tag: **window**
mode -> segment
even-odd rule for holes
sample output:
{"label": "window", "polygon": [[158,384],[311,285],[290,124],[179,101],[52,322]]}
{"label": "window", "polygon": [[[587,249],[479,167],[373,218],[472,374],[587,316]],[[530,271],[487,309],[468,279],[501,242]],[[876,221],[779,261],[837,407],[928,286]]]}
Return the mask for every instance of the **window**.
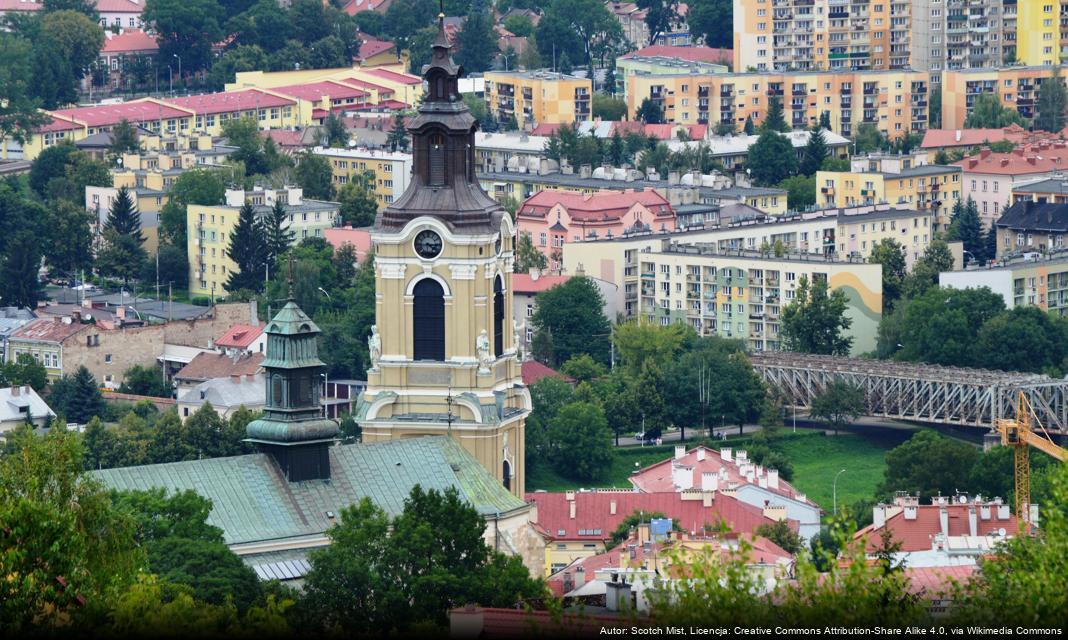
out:
{"label": "window", "polygon": [[440,134],[434,134],[430,138],[428,181],[431,186],[441,186],[445,184],[445,151],[444,136]]}
{"label": "window", "polygon": [[445,361],[445,322],[444,293],[441,285],[433,279],[427,278],[418,282],[414,288],[413,321],[414,348],[412,357],[416,360],[426,360]]}
{"label": "window", "polygon": [[503,337],[505,321],[504,320],[504,310],[503,285],[501,276],[499,274],[494,283],[493,309],[494,323],[494,354],[499,358],[503,353]]}

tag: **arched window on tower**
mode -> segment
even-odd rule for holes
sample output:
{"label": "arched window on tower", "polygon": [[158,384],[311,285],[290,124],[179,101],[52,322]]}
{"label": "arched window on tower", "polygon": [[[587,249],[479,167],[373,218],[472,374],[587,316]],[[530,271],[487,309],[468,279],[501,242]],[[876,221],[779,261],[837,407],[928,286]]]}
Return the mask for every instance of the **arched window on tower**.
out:
{"label": "arched window on tower", "polygon": [[433,186],[443,186],[445,183],[445,140],[443,134],[434,134],[430,136],[429,147],[429,184]]}
{"label": "arched window on tower", "polygon": [[503,479],[503,486],[508,490],[510,490],[511,476],[511,465],[508,460],[504,460],[503,465],[502,471]]}
{"label": "arched window on tower", "polygon": [[445,361],[445,327],[444,294],[442,286],[435,280],[426,277],[414,286],[413,323],[413,360],[424,360]]}
{"label": "arched window on tower", "polygon": [[494,355],[499,358],[503,353],[504,316],[505,314],[502,277],[498,275],[494,283],[493,311],[494,325]]}

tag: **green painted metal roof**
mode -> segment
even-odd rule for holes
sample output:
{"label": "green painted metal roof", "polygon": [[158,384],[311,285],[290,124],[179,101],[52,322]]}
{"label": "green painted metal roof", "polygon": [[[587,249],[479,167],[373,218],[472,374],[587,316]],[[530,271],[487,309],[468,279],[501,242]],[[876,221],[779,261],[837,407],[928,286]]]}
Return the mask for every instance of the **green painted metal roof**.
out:
{"label": "green painted metal roof", "polygon": [[367,497],[392,516],[401,513],[405,499],[417,483],[426,489],[444,490],[452,486],[485,517],[525,507],[525,503],[510,493],[455,441],[446,436],[429,436],[377,443],[343,445],[330,448],[332,479],[287,483],[268,454],[257,454],[103,470],[92,472],[111,489],[138,490],[161,487],[170,491],[193,490],[214,502],[209,522],[223,529],[227,544],[239,544],[323,533],[334,523],[326,515],[329,510],[338,515],[341,509]]}
{"label": "green painted metal roof", "polygon": [[267,334],[286,335],[316,334],[321,331],[314,323],[293,300],[289,300],[277,314],[271,320],[265,330]]}

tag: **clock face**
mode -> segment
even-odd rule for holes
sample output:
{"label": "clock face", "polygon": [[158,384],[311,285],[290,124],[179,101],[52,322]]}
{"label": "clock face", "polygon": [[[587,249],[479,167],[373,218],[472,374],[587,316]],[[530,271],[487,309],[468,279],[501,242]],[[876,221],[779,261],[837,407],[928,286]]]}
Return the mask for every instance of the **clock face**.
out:
{"label": "clock face", "polygon": [[443,246],[441,237],[433,231],[429,230],[425,230],[418,233],[414,242],[414,247],[418,255],[425,259],[430,259],[439,255]]}

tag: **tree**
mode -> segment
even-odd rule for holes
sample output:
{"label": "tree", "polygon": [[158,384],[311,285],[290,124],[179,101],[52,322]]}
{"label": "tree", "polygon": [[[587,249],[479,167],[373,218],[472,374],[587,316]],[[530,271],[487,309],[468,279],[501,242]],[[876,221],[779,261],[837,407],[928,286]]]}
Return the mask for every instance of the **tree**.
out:
{"label": "tree", "polygon": [[892,310],[896,301],[900,299],[904,280],[906,276],[906,261],[904,247],[891,238],[884,238],[874,245],[868,259],[869,263],[879,263],[882,267],[882,285],[884,314]]}
{"label": "tree", "polygon": [[1061,74],[1059,66],[1055,66],[1051,76],[1042,81],[1038,95],[1037,114],[1034,121],[1034,129],[1052,132],[1060,132],[1064,127],[1066,123],[1065,113],[1068,108],[1068,92]]}
{"label": "tree", "polygon": [[762,134],[765,132],[788,132],[792,129],[786,122],[783,113],[783,108],[781,98],[773,96],[768,99],[769,103],[768,110],[763,121],[758,129]]}
{"label": "tree", "polygon": [[683,429],[688,426],[707,430],[709,438],[717,425],[752,423],[758,419],[766,394],[765,386],[744,354],[744,345],[740,342],[713,336],[699,339],[692,349],[671,360],[665,368],[664,379],[672,381],[664,388],[664,399],[669,421]]}
{"label": "tree", "polygon": [[1068,322],[1033,306],[1018,306],[1004,311],[986,321],[978,332],[976,353],[977,359],[976,364],[984,368],[1051,374],[1060,379],[1068,369]]}
{"label": "tree", "polygon": [[975,96],[972,106],[972,111],[967,117],[964,124],[964,128],[1003,128],[1012,124],[1025,126],[1026,122],[1016,109],[1003,106],[1000,96],[997,92],[985,92]]}
{"label": "tree", "polygon": [[750,147],[746,162],[753,180],[758,184],[768,186],[780,183],[787,178],[797,172],[797,158],[792,144],[789,139],[773,130],[763,130],[754,144]]}
{"label": "tree", "polygon": [[637,5],[641,9],[646,10],[645,22],[649,31],[649,45],[654,45],[658,37],[667,32],[679,19],[677,0],[638,0]]}
{"label": "tree", "polygon": [[699,37],[704,46],[721,48],[733,46],[732,0],[706,0],[702,2],[693,2],[689,8],[686,17],[691,32],[695,37]]}
{"label": "tree", "polygon": [[141,234],[140,216],[130,191],[126,186],[119,188],[104,225],[104,231],[112,230],[119,234],[134,236],[140,243],[144,241]]}
{"label": "tree", "polygon": [[603,386],[602,397],[602,403],[606,419],[614,437],[615,445],[619,447],[619,439],[621,435],[634,432],[636,427],[641,423],[641,408],[638,403],[638,394],[635,387],[636,381],[627,378],[620,367],[613,370]]}
{"label": "tree", "polygon": [[519,14],[509,16],[503,20],[503,24],[504,28],[513,34],[518,37],[529,37],[534,31],[534,26],[529,17]]}
{"label": "tree", "polygon": [[264,216],[263,221],[266,249],[266,260],[268,265],[276,263],[292,244],[296,236],[289,223],[289,217],[285,203],[277,199],[268,213]]}
{"label": "tree", "polygon": [[865,412],[865,400],[863,392],[860,388],[839,379],[832,382],[818,395],[812,399],[809,413],[812,418],[828,427],[833,429],[836,436],[839,429],[847,426],[856,421],[858,417]]}
{"label": "tree", "polygon": [[940,239],[934,239],[928,246],[923,256],[913,265],[913,269],[904,282],[903,291],[904,297],[912,299],[922,295],[930,288],[938,286],[939,273],[951,270],[953,265],[953,257],[946,242]]}
{"label": "tree", "polygon": [[497,37],[493,29],[493,22],[489,14],[479,11],[471,11],[466,17],[461,30],[455,37],[455,45],[459,48],[454,53],[454,58],[457,63],[463,66],[466,72],[481,72],[491,68],[492,63],[498,52]]}
{"label": "tree", "polygon": [[804,150],[799,169],[801,173],[807,176],[813,176],[821,167],[828,154],[828,150],[822,128],[818,124],[810,132],[809,139]]}
{"label": "tree", "polygon": [[140,144],[137,129],[127,119],[123,118],[117,124],[113,126],[110,132],[111,138],[111,143],[108,148],[108,153],[110,157],[115,158],[121,157],[124,153],[137,153],[140,149]]}
{"label": "tree", "polygon": [[561,368],[561,372],[579,382],[588,382],[606,374],[606,368],[601,364],[593,360],[593,358],[587,354],[582,354],[573,357],[564,363]]}
{"label": "tree", "polygon": [[124,287],[128,285],[130,279],[136,278],[142,271],[147,254],[141,245],[144,241],[139,232],[135,234],[123,234],[112,228],[103,230],[103,247],[97,257],[97,268],[101,274],[122,279]]}
{"label": "tree", "polygon": [[552,366],[558,366],[575,355],[587,353],[600,363],[608,363],[610,325],[603,313],[604,299],[596,285],[589,278],[576,276],[537,295],[536,301],[537,309],[532,319],[532,323],[537,332],[551,337],[552,347],[551,352],[539,354]]}
{"label": "tree", "polygon": [[743,128],[743,133],[748,136],[756,134],[756,129],[752,119],[751,115],[747,115]]}
{"label": "tree", "polygon": [[536,36],[532,33],[527,39],[527,43],[520,54],[519,59],[519,63],[520,67],[529,70],[541,68],[543,65],[541,56],[539,52]]}
{"label": "tree", "polygon": [[356,227],[366,227],[373,224],[378,210],[378,202],[372,191],[367,187],[363,180],[353,178],[338,189],[337,198],[340,204],[340,215],[344,223]]}
{"label": "tree", "polygon": [[262,291],[267,253],[263,227],[256,214],[255,207],[250,203],[245,203],[239,211],[238,222],[231,233],[227,256],[237,264],[237,270],[230,273],[225,288],[231,292],[245,289],[253,291]]}
{"label": "tree", "polygon": [[169,244],[161,244],[154,260],[150,258],[145,261],[141,276],[143,282],[150,283],[158,281],[161,285],[169,284],[178,289],[185,289],[188,285],[189,263],[184,247],[180,247]]}
{"label": "tree", "polygon": [[572,387],[560,377],[547,376],[534,383],[530,388],[533,408],[526,425],[526,463],[529,469],[551,460],[549,429],[561,409],[575,401]]}
{"label": "tree", "polygon": [[[624,120],[627,115],[627,107],[626,102],[622,99],[600,94],[595,94],[592,99],[592,113],[594,118],[599,118],[606,121],[617,121]],[[617,130],[614,135],[619,135]]]}
{"label": "tree", "polygon": [[187,243],[186,216],[186,208],[189,204],[206,205],[218,205],[224,202],[226,187],[220,171],[203,169],[190,169],[182,172],[175,181],[168,193],[168,202],[161,211],[160,222],[160,235],[162,240],[176,247],[185,248]]}
{"label": "tree", "polygon": [[334,188],[332,184],[333,175],[329,160],[320,155],[309,153],[303,153],[297,164],[295,173],[297,182],[303,190],[305,197],[323,200],[330,200],[334,194]]}
{"label": "tree", "polygon": [[40,392],[44,390],[48,382],[46,368],[36,360],[28,353],[21,353],[13,360],[0,365],[0,387],[7,387],[28,385],[36,391]]}
{"label": "tree", "polygon": [[857,128],[854,137],[854,143],[855,153],[860,154],[874,151],[878,151],[886,147],[888,143],[886,137],[878,128],[874,123],[861,123]]}
{"label": "tree", "polygon": [[[592,68],[594,51],[602,45],[618,42],[622,39],[622,30],[618,22],[599,0],[553,0],[546,8],[535,32],[537,39],[542,46],[541,55],[546,58],[546,47],[556,43],[559,59],[563,61],[563,57],[581,59],[587,68]],[[559,67],[563,71],[562,61]]]}
{"label": "tree", "polygon": [[787,191],[787,204],[790,209],[799,211],[815,205],[816,201],[816,180],[815,175],[803,175],[799,174],[785,179],[776,186]]}
{"label": "tree", "polygon": [[287,160],[279,154],[271,139],[261,135],[256,121],[249,117],[228,120],[223,125],[223,134],[231,145],[236,146],[237,150],[228,157],[231,162],[243,164],[247,175],[269,174],[278,168],[286,164]]}
{"label": "tree", "polygon": [[159,59],[167,64],[181,58],[183,71],[191,72],[210,68],[212,57],[211,49],[213,44],[220,41],[225,36],[222,28],[223,12],[219,3],[212,0],[147,0],[142,18],[145,23],[153,25],[159,41]]}
{"label": "tree", "polygon": [[619,324],[614,328],[612,337],[620,363],[632,377],[637,377],[647,361],[660,368],[665,368],[681,353],[687,340],[692,334],[692,330],[679,323],[663,326],[656,324],[640,322],[628,322]]}
{"label": "tree", "polygon": [[663,369],[651,360],[646,360],[642,365],[633,390],[636,394],[636,400],[641,418],[641,430],[645,438],[654,437],[659,437],[667,425],[669,416],[664,399],[663,392],[667,385],[663,373]]}
{"label": "tree", "polygon": [[36,128],[51,119],[37,109],[40,101],[35,92],[36,83],[40,69],[30,65],[35,50],[27,40],[5,32],[0,32],[0,60],[4,60],[0,67],[0,95],[4,96],[4,100],[0,101],[0,136],[9,137],[23,144]]}
{"label": "tree", "polygon": [[74,374],[67,375],[54,383],[49,400],[52,407],[56,413],[69,421],[84,424],[94,417],[104,416],[106,407],[96,379],[85,366],[80,366]]}
{"label": "tree", "polygon": [[781,334],[784,349],[805,353],[828,355],[847,355],[853,342],[852,336],[843,335],[852,324],[852,320],[846,316],[847,300],[845,293],[840,290],[830,291],[826,278],[819,278],[811,283],[803,275],[799,280],[795,301],[784,307],[782,311]]}
{"label": "tree", "polygon": [[518,558],[506,558],[488,548],[482,538],[486,520],[473,507],[462,501],[454,487],[442,493],[415,486],[405,501],[404,511],[392,520],[368,499],[341,510],[341,521],[328,531],[332,544],[311,554],[312,569],[306,577],[301,609],[323,626],[360,634],[389,635],[391,631],[403,632],[420,626],[445,624],[447,611],[464,603],[477,601],[485,606],[513,607],[521,599],[542,596],[545,586],[531,578]]}
{"label": "tree", "polygon": [[162,370],[155,367],[148,367],[136,365],[123,373],[123,382],[119,388],[119,392],[130,394],[169,398],[173,395],[173,390],[171,385],[165,381]]}
{"label": "tree", "polygon": [[602,409],[596,405],[582,402],[576,402],[563,407],[552,420],[549,426],[549,437],[551,444],[551,459],[558,472],[568,477],[582,481],[593,480],[601,475],[611,463],[615,456],[612,446],[612,435],[609,429]]}
{"label": "tree", "polygon": [[946,235],[948,241],[962,241],[963,249],[971,255],[971,259],[979,263],[986,259],[982,225],[975,201],[969,197],[963,204],[959,201],[955,202],[952,212],[950,225]]}
{"label": "tree", "polygon": [[48,13],[63,11],[74,11],[82,14],[88,17],[95,23],[99,22],[99,16],[95,4],[89,0],[45,0],[42,2],[43,12]]}
{"label": "tree", "polygon": [[547,257],[535,247],[531,235],[527,233],[519,233],[516,248],[516,252],[515,273],[528,273],[530,269],[544,270],[547,266]]}
{"label": "tree", "polygon": [[208,76],[208,81],[210,85],[220,90],[227,84],[235,82],[237,73],[265,69],[269,66],[268,55],[260,46],[253,44],[242,44],[226,51],[214,62]]}
{"label": "tree", "polygon": [[[46,194],[47,185],[54,178],[62,177],[67,171],[69,165],[73,163],[73,156],[78,152],[75,146],[67,140],[42,150],[31,164],[28,181],[30,188],[43,198]],[[4,34],[0,34],[1,39]]]}
{"label": "tree", "polygon": [[800,553],[804,547],[804,539],[796,532],[790,528],[787,520],[779,520],[772,524],[762,524],[755,529],[755,535],[767,538],[784,550],[793,555]]}
{"label": "tree", "polygon": [[649,523],[655,519],[665,519],[668,517],[661,512],[656,511],[647,513],[639,510],[633,512],[622,520],[606,543],[606,549],[610,549],[614,548],[624,541],[628,539],[639,525]]}
{"label": "tree", "polygon": [[661,124],[663,121],[663,110],[660,104],[649,98],[643,99],[637,112],[635,115],[636,119],[648,124]]}
{"label": "tree", "polygon": [[887,453],[883,481],[877,493],[882,498],[891,498],[898,490],[925,497],[940,495],[952,496],[959,490],[966,488],[969,475],[978,458],[977,447],[941,435],[934,431],[925,429],[916,433],[908,440]]}
{"label": "tree", "polygon": [[56,48],[56,52],[69,63],[75,78],[80,79],[91,64],[97,60],[105,39],[103,31],[96,21],[77,11],[64,10],[47,13],[40,18],[40,35],[50,41]]}
{"label": "tree", "polygon": [[387,145],[391,152],[407,152],[409,145],[408,134],[404,122],[403,116],[399,113],[394,115],[393,125],[387,138]]}
{"label": "tree", "polygon": [[6,247],[0,261],[0,300],[6,305],[35,309],[41,297],[41,285],[38,274],[42,258],[40,239],[28,230],[21,230],[6,241]]}
{"label": "tree", "polygon": [[83,452],[76,434],[61,428],[52,428],[47,436],[40,437],[27,430],[8,435],[9,445],[18,455],[0,455],[0,534],[0,571],[7,579],[0,581],[0,616],[6,632],[21,636],[70,628],[91,615],[84,606],[87,602],[92,611],[106,610],[131,582],[145,558],[135,543],[132,521],[115,507],[100,484],[83,473]]}
{"label": "tree", "polygon": [[924,362],[939,365],[965,367],[976,366],[979,361],[978,344],[979,332],[985,323],[1005,310],[1003,298],[984,287],[980,289],[954,289],[932,286],[921,295],[910,300],[895,312],[894,316],[900,315],[901,329],[894,338],[900,346],[896,350],[887,345],[886,350],[900,360]]}

